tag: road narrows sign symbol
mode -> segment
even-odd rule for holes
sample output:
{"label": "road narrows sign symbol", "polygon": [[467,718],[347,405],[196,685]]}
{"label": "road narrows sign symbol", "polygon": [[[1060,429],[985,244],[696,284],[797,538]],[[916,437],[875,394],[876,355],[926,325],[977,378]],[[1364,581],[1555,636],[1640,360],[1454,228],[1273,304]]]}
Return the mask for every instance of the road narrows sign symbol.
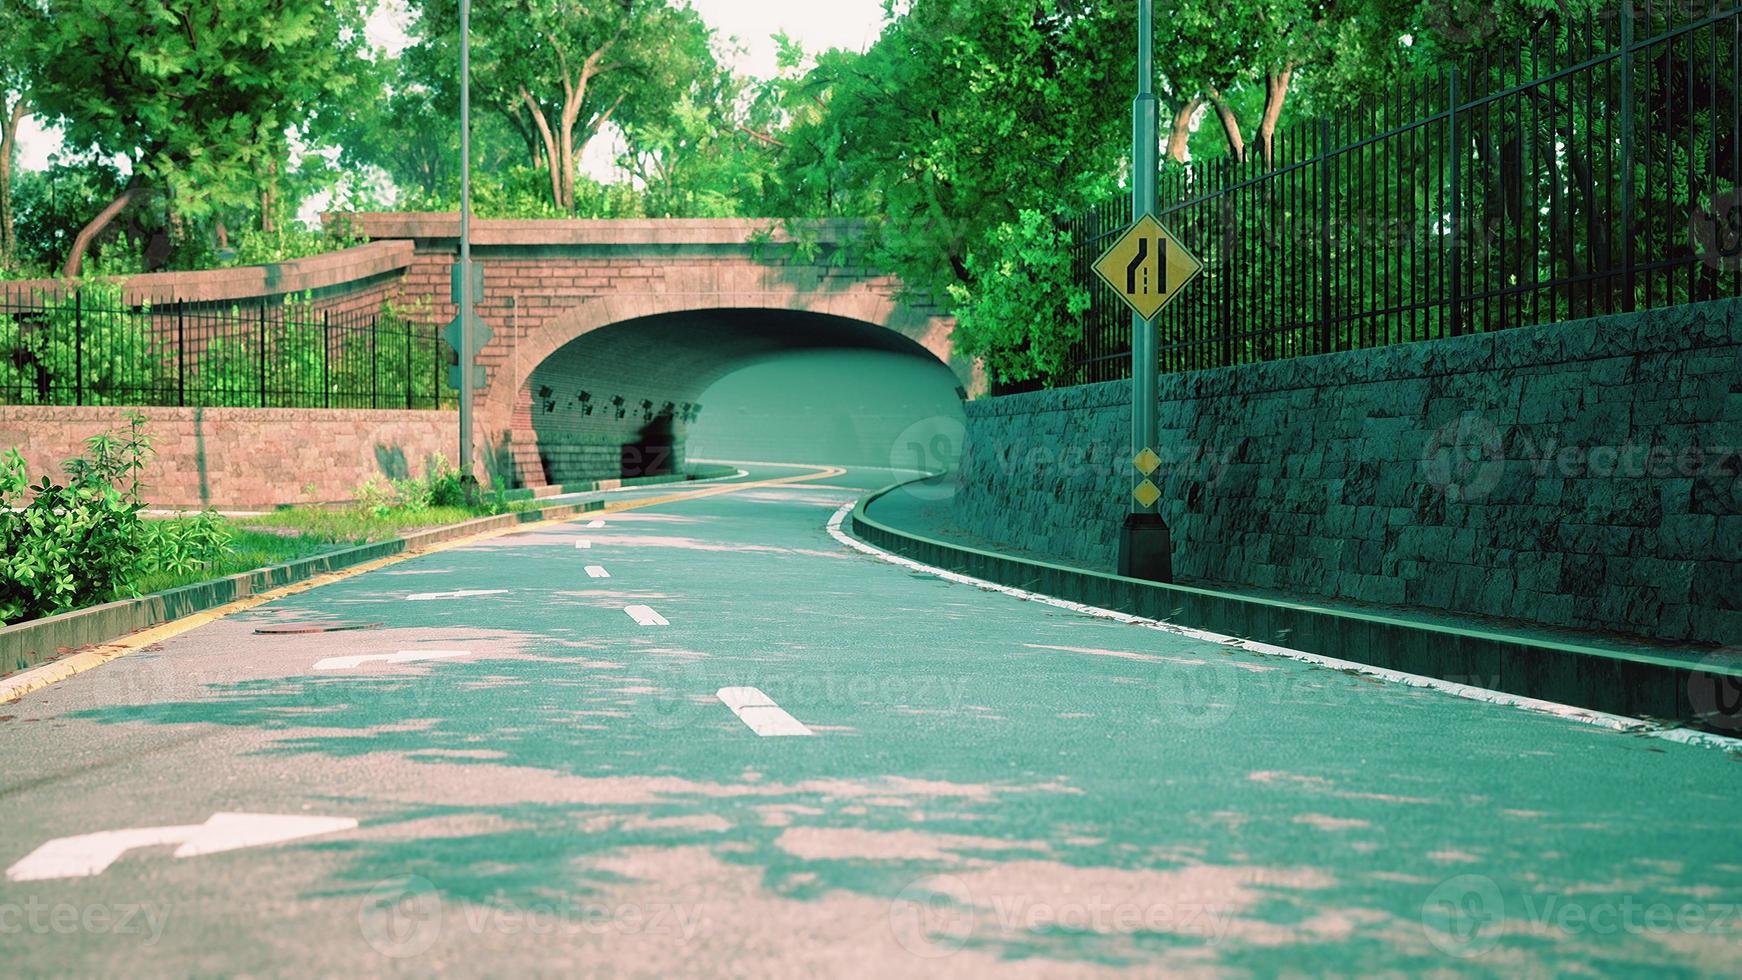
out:
{"label": "road narrows sign symbol", "polygon": [[1163,307],[1202,272],[1202,263],[1180,243],[1179,239],[1152,215],[1145,214],[1132,224],[1094,265],[1096,274],[1114,290],[1130,308],[1145,320],[1153,320]]}

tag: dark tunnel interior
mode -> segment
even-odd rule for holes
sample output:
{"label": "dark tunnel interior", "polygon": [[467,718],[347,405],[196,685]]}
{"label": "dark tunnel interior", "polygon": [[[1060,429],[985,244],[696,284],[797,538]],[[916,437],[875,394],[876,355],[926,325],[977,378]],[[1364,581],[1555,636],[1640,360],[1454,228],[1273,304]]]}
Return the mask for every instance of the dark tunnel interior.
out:
{"label": "dark tunnel interior", "polygon": [[931,469],[944,468],[961,430],[963,383],[958,374],[913,339],[875,324],[826,315],[790,311],[732,309],[666,314],[621,322],[583,334],[548,357],[529,375],[514,425],[538,447],[536,463],[521,459],[519,480],[535,484],[665,475],[699,458]]}

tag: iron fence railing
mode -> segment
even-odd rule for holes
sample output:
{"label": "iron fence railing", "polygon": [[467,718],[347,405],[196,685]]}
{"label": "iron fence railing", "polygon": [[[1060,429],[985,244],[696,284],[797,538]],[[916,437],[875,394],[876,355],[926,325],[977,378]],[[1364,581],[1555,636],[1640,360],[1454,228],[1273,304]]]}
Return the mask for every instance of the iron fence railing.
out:
{"label": "iron fence railing", "polygon": [[[1161,217],[1205,263],[1205,273],[1159,317],[1161,372],[1187,371],[1444,337],[1739,295],[1742,285],[1742,8],[1660,0],[1591,11],[1570,23],[1549,15],[1524,45],[1428,83],[1406,83],[1333,118],[1280,130],[1271,162],[1220,160],[1166,168],[1161,177]],[[1130,377],[1129,315],[1113,294],[1095,280],[1090,266],[1131,218],[1129,201],[1112,201],[1067,221],[1077,279],[1094,293],[1066,384]]]}
{"label": "iron fence railing", "polygon": [[135,303],[125,300],[119,286],[97,286],[53,292],[29,287],[0,288],[0,404],[244,407],[440,409],[455,406],[438,328],[372,310],[322,311],[305,302],[196,303]]}

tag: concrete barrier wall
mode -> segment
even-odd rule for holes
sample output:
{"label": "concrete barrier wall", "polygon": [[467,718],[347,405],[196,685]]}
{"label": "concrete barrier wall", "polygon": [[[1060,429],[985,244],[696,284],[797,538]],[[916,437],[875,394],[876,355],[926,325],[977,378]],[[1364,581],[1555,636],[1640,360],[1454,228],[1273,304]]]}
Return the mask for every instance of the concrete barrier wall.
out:
{"label": "concrete barrier wall", "polygon": [[[281,503],[323,502],[354,499],[356,486],[371,476],[396,477],[423,475],[435,453],[453,461],[459,444],[456,412],[332,409],[144,408],[147,430],[158,456],[146,473],[146,500],[158,507],[268,508]],[[46,473],[62,478],[61,461],[81,451],[85,439],[104,431],[124,429],[126,408],[0,406],[0,449],[18,447],[29,464],[33,480]]]}
{"label": "concrete barrier wall", "polygon": [[[1183,580],[1527,620],[1552,625],[1732,645],[1742,642],[1742,301],[1731,300],[1461,338],[1163,377],[1160,386],[1162,510],[1173,531],[1175,573]],[[1129,461],[1129,385],[1108,383],[971,402],[955,519],[970,533],[1105,570],[1114,564],[1114,534],[1137,476]]]}

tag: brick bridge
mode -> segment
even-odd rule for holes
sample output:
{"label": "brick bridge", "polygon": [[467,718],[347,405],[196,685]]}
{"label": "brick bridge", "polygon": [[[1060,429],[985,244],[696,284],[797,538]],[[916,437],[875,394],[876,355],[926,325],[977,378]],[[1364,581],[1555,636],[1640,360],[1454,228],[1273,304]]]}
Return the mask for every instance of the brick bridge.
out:
{"label": "brick bridge", "polygon": [[[896,279],[839,262],[840,249],[858,229],[854,222],[826,221],[807,224],[803,249],[767,220],[638,220],[630,221],[475,221],[472,251],[488,283],[478,310],[495,335],[479,358],[488,376],[475,415],[481,461],[492,474],[529,486],[626,475],[682,464],[685,427],[700,414],[699,396],[715,379],[761,356],[787,350],[860,348],[935,358],[950,366],[966,391],[977,386],[975,368],[954,355],[951,345],[952,320],[936,307],[903,301]],[[446,324],[457,313],[450,302],[450,273],[458,251],[458,217],[438,214],[366,214],[345,217],[379,257],[342,289],[399,295],[415,305],[427,299],[430,318]]]}

